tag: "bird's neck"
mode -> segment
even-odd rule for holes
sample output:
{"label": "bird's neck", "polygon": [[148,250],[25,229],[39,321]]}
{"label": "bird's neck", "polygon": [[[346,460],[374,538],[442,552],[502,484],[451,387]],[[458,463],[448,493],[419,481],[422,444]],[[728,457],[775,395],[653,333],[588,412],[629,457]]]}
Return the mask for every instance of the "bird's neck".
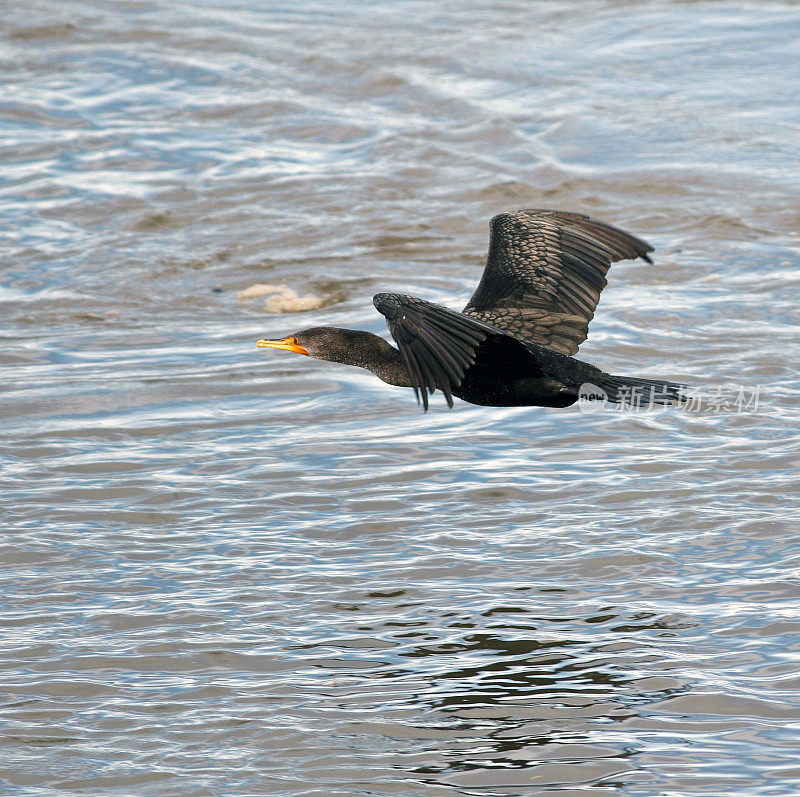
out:
{"label": "bird's neck", "polygon": [[397,386],[408,387],[412,386],[408,373],[404,365],[399,351],[381,337],[365,331],[359,331],[358,345],[348,349],[346,364],[354,365],[369,370],[386,383]]}

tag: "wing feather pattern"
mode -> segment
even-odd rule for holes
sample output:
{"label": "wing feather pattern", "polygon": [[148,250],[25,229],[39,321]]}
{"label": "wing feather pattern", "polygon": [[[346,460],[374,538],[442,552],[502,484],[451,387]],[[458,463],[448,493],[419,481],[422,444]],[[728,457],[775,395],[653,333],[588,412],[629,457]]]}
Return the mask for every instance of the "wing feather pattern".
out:
{"label": "wing feather pattern", "polygon": [[445,307],[413,297],[399,294],[379,293],[373,299],[374,305],[386,318],[389,329],[398,346],[402,358],[410,377],[417,399],[426,411],[429,405],[428,396],[438,389],[443,393],[449,406],[453,406],[452,391],[459,387],[466,371],[475,363],[477,347],[490,335],[509,337],[507,333],[481,321]]}
{"label": "wing feather pattern", "polygon": [[487,264],[477,289],[464,309],[464,314],[503,330],[522,340],[547,347],[572,356],[588,335],[588,324],[593,316],[611,264],[620,260],[640,257],[649,262],[650,245],[624,231],[581,214],[562,211],[531,209],[500,214],[492,219]]}

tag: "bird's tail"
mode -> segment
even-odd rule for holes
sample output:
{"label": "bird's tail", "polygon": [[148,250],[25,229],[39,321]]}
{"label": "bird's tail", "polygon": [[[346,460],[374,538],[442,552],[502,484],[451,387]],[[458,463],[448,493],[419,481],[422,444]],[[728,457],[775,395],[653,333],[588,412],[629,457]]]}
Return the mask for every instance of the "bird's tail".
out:
{"label": "bird's tail", "polygon": [[592,384],[588,383],[581,386],[580,396],[585,399],[606,401],[631,407],[644,409],[656,405],[678,404],[689,400],[688,385],[668,381],[630,377],[605,375]]}

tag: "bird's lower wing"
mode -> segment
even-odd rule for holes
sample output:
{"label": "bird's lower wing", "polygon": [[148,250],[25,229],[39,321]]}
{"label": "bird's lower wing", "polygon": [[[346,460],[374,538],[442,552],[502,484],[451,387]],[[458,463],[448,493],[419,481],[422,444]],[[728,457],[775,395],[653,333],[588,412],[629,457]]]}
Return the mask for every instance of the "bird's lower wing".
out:
{"label": "bird's lower wing", "polygon": [[453,406],[452,391],[460,386],[465,373],[475,362],[477,347],[491,335],[506,336],[504,332],[480,321],[445,307],[413,297],[399,294],[379,293],[372,299],[376,309],[386,317],[388,327],[397,344],[417,397],[427,412],[429,395],[437,389],[442,391],[449,406]]}

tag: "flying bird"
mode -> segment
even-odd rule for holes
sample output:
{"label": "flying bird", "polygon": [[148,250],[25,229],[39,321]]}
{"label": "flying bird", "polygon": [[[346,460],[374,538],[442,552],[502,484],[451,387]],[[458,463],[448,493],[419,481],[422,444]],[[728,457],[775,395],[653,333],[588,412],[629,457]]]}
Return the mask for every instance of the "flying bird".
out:
{"label": "flying bird", "polygon": [[452,409],[453,396],[477,405],[568,407],[581,397],[614,403],[644,405],[679,403],[686,400],[685,385],[661,380],[615,376],[573,357],[585,338],[612,262],[640,257],[649,263],[653,246],[620,229],[578,213],[541,209],[525,209],[499,214],[491,220],[488,261],[477,289],[461,312],[416,297],[394,293],[377,293],[372,303],[385,317],[397,349],[382,337],[366,331],[316,326],[279,339],[258,339],[256,346],[290,351],[315,358],[365,368],[390,385],[411,387],[427,412],[429,395],[439,389]]}

